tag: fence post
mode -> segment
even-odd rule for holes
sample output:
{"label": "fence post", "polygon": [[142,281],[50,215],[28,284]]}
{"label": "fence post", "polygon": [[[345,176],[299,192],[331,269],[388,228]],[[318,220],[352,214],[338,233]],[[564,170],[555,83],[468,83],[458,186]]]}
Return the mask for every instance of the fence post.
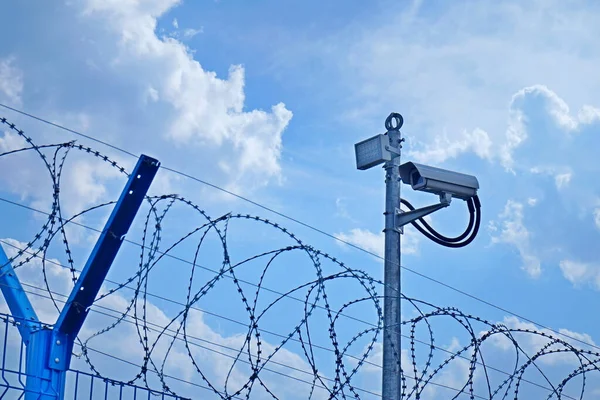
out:
{"label": "fence post", "polygon": [[47,327],[40,327],[40,329],[31,333],[29,342],[26,348],[26,375],[25,400],[62,400],[64,396],[66,371],[48,368],[48,364],[40,361],[48,359],[52,334],[52,330]]}
{"label": "fence post", "polygon": [[27,349],[26,360],[26,400],[64,400],[66,372],[69,368],[74,342],[110,268],[159,168],[159,162],[151,157],[142,155],[132,173],[80,275],[56,323],[52,328],[41,325],[4,251],[0,251],[0,287],[13,315],[26,322],[18,327]]}

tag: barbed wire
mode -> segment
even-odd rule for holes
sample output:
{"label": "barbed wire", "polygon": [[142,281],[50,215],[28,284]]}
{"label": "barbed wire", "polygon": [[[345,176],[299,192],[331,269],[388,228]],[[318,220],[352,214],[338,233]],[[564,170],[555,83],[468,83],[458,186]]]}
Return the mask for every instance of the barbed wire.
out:
{"label": "barbed wire", "polygon": [[[196,307],[191,307],[191,309],[240,325],[244,326],[246,323],[220,315],[204,309],[200,309]],[[148,296],[173,303],[179,306],[185,306],[185,304],[147,291]],[[261,333],[276,336],[279,340],[286,337],[278,333],[263,329],[259,329]],[[92,311],[101,313],[108,316],[103,311],[119,312],[97,304],[93,307],[98,307],[102,312],[92,308]],[[500,373],[509,377],[510,373],[486,364],[486,366],[489,370]],[[552,390],[547,387],[538,384],[523,378],[523,382],[545,390]],[[445,348],[433,345],[434,349],[449,355],[455,354]],[[17,246],[4,240],[0,240],[0,244],[10,248],[21,249]],[[312,348],[333,352],[333,350],[312,342]],[[380,369],[383,366],[365,359],[364,365],[370,366]],[[431,346],[431,344],[413,337],[412,341],[416,344]],[[47,260],[48,263],[53,264],[62,268],[68,269],[68,267],[59,263],[54,260]],[[209,341],[205,339],[197,338],[192,338],[212,344],[218,347],[224,346]],[[435,386],[445,387],[454,390],[459,391],[457,389],[433,382],[431,384]],[[348,358],[360,361],[359,357],[347,354]],[[115,285],[119,285],[119,283],[108,279],[105,281]],[[462,354],[457,357],[467,360],[470,360]],[[135,290],[135,288],[130,286],[124,286],[129,290]],[[24,285],[33,288],[41,289],[25,283]],[[65,294],[53,293],[64,298]],[[404,338],[411,339],[409,335],[403,335]],[[158,327],[158,325],[148,322],[151,325]],[[38,293],[33,293],[37,296],[43,296]],[[127,317],[135,319],[132,315]],[[299,340],[294,338],[293,340],[300,342]],[[63,303],[62,299],[57,301]],[[109,316],[114,318],[114,314]],[[477,363],[482,366],[485,364]],[[130,320],[126,322],[132,323]],[[565,398],[571,398],[567,396]],[[280,364],[285,366],[285,364]]]}
{"label": "barbed wire", "polygon": [[[375,252],[350,242],[303,221],[246,197],[198,177],[176,169],[161,165],[161,169],[197,182],[257,207],[268,212],[309,229],[366,254],[387,262],[394,262],[391,260],[386,260],[380,255]],[[474,294],[449,284],[404,265],[400,265],[401,269],[445,288],[498,311],[512,315],[520,319],[533,324],[539,329],[548,330],[559,336],[600,350],[600,346],[585,341],[580,338],[555,329],[502,306],[484,299]],[[31,113],[0,103],[0,107],[42,123],[48,125],[109,148],[115,151],[134,158],[139,157],[130,151],[94,136],[87,135],[81,132]],[[175,257],[168,255],[171,259]]]}
{"label": "barbed wire", "polygon": [[[110,323],[88,322],[77,343],[82,352],[77,354],[95,375],[157,390],[156,385],[169,394],[183,397],[171,371],[184,355],[189,369],[217,399],[289,398],[289,387],[278,385],[276,379],[290,379],[307,387],[301,394],[310,399],[336,399],[378,397],[377,384],[380,371],[380,344],[383,333],[382,297],[377,290],[384,284],[359,268],[355,268],[305,242],[281,224],[255,215],[230,213],[214,218],[190,200],[175,194],[146,196],[147,211],[140,216],[137,266],[97,296],[94,306],[110,318]],[[561,338],[546,330],[538,330],[519,321],[492,322],[450,307],[441,307],[400,294],[404,315],[411,316],[402,322],[405,344],[394,352],[401,365],[402,399],[448,398],[499,399],[538,398],[540,391],[546,399],[583,398],[587,388],[597,389],[587,375],[598,372],[599,352],[574,346],[575,339]],[[32,139],[3,117],[0,122],[19,138],[19,144],[0,153],[0,161],[22,154],[36,154],[51,183],[50,211],[31,240],[18,246],[10,245],[12,268],[37,272],[42,282],[40,286],[27,284],[28,289],[42,290],[56,312],[60,310],[66,294],[53,288],[59,279],[52,266],[68,271],[71,288],[79,276],[71,227],[87,226],[80,221],[109,209],[115,202],[111,201],[66,211],[62,189],[67,159],[73,152],[92,158],[128,177],[125,168],[106,155],[75,142],[36,145]],[[141,359],[131,377],[116,377],[94,354],[111,354],[90,344],[102,338],[122,336],[124,326],[132,326]],[[205,324],[199,303],[219,300],[233,305],[236,296],[245,316],[244,330],[223,343],[223,337],[203,337],[196,331]],[[186,283],[169,291],[180,294],[184,299],[171,301],[164,312],[153,302],[152,281],[169,281],[160,268],[169,257],[180,258],[180,252],[192,253],[189,271],[176,270]],[[229,363],[218,372],[206,358],[206,351],[216,353]],[[263,339],[264,325],[277,325],[277,344]],[[262,236],[261,245],[239,245],[234,232],[241,228],[245,242]],[[267,290],[266,282],[275,279],[284,290]],[[284,300],[299,299],[301,307],[295,310]],[[281,333],[296,311],[298,316],[286,333]],[[491,354],[499,366],[487,366]],[[199,268],[201,260],[214,268]],[[54,261],[56,257],[65,258],[65,262]]]}

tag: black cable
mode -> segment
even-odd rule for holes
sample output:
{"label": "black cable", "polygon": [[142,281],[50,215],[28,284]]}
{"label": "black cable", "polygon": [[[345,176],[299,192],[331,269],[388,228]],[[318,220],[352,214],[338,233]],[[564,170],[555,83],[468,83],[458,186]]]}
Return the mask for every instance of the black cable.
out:
{"label": "black cable", "polygon": [[[448,238],[440,234],[433,228],[422,218],[412,221],[411,224],[422,234],[435,243],[450,248],[458,248],[463,247],[471,243],[476,237],[480,227],[481,217],[481,205],[477,195],[473,197],[474,205],[469,201],[467,202],[470,214],[470,220],[467,229],[460,236],[453,238]],[[416,208],[411,203],[404,199],[401,199],[402,204],[406,205],[412,212]],[[468,236],[470,232],[470,236],[465,241],[459,242]],[[423,227],[418,223],[420,222],[425,226]],[[473,219],[475,220],[473,225]]]}
{"label": "black cable", "polygon": [[[473,228],[475,220],[475,208],[472,199],[468,199],[466,203],[468,207],[469,213],[469,222],[467,227],[464,232],[460,235],[456,237],[448,237],[441,234],[429,225],[425,219],[422,218],[418,221],[423,224],[425,228],[429,230],[433,235],[443,241],[453,243],[459,242],[465,239],[469,234]],[[402,199],[403,203],[409,207],[410,203]]]}

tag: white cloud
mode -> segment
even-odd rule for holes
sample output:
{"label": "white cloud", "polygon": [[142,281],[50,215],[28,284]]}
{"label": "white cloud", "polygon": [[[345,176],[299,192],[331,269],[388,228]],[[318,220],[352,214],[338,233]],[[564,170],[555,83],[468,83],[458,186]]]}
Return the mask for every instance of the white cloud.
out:
{"label": "white cloud", "polygon": [[532,207],[533,207],[538,203],[538,199],[534,198],[528,198],[527,201],[528,205]]}
{"label": "white cloud", "polygon": [[[326,38],[289,51],[315,52],[326,60],[324,64],[332,66],[343,80],[342,90],[350,88],[346,117],[370,123],[381,118],[381,109],[397,109],[405,115],[407,135],[425,145],[415,153],[438,161],[472,152],[483,158],[498,160],[508,171],[514,168],[513,152],[532,135],[544,140],[544,132],[527,132],[527,117],[522,106],[524,98],[542,101],[553,122],[567,132],[574,132],[600,118],[596,94],[600,88],[600,79],[595,71],[600,59],[600,47],[589,32],[600,34],[597,24],[598,8],[591,10],[584,1],[575,4],[535,1],[529,2],[507,1],[500,5],[490,0],[478,2],[449,2],[442,5],[439,13],[433,13],[419,1],[413,1],[393,13],[375,14]],[[382,93],[402,93],[401,98],[380,95]],[[564,79],[564,70],[572,71],[572,80]],[[578,21],[577,25],[566,25],[564,21]],[[508,125],[506,99],[512,97],[508,106]],[[300,56],[290,57],[297,64]]]}
{"label": "white cloud", "polygon": [[[374,233],[369,230],[357,228],[353,228],[347,233],[338,233],[334,236],[339,239],[357,246],[370,252],[376,254],[380,257],[384,257],[384,232]],[[419,238],[417,232],[410,228],[404,230],[401,241],[401,246],[402,254],[409,255],[418,254],[418,248]],[[344,243],[338,242],[340,245],[344,246]]]}
{"label": "white cloud", "polygon": [[348,242],[375,254],[381,257],[384,255],[384,233],[374,233],[370,231],[357,228],[353,228],[349,233],[339,233],[335,235],[338,239]]}
{"label": "white cloud", "polygon": [[600,208],[596,208],[593,213],[594,217],[594,221],[597,228],[600,229]]}
{"label": "white cloud", "polygon": [[[525,352],[531,357],[545,346],[551,341],[548,337],[554,337],[562,340],[572,346],[579,349],[590,348],[586,345],[597,346],[589,334],[576,332],[566,329],[558,329],[559,334],[553,332],[547,329],[540,329],[535,325],[531,323],[523,321],[514,316],[506,316],[501,323],[510,329],[529,330],[530,332],[516,332],[512,334],[513,338],[518,341],[521,351]],[[553,366],[561,364],[578,364],[579,360],[575,354],[568,352],[547,354],[537,359],[536,362]],[[514,345],[510,339],[501,334],[495,334],[488,339],[491,344],[500,349],[507,351],[514,352]],[[545,350],[550,350],[565,347],[561,344],[555,344]],[[547,336],[544,336],[531,332],[540,332]]]}
{"label": "white cloud", "polygon": [[[577,117],[571,115],[569,107],[566,102],[553,91],[544,85],[534,85],[523,88],[513,95],[510,103],[508,128],[507,128],[504,141],[501,145],[500,159],[503,165],[508,169],[512,169],[514,165],[513,153],[529,136],[526,126],[526,117],[520,106],[526,98],[542,98],[545,104],[545,108],[554,123],[568,133],[575,131],[583,124],[590,124],[596,121],[600,109],[587,105],[583,106]],[[571,177],[566,174],[562,174],[556,177],[556,182],[558,189],[563,184],[568,183]]]}
{"label": "white cloud", "polygon": [[[545,104],[545,108],[552,121],[559,127],[568,133],[577,131],[583,125],[588,125],[600,120],[600,109],[585,104],[576,116],[572,116],[567,103],[553,91],[542,85],[533,85],[521,89],[512,96],[508,112],[508,124],[504,136],[493,136],[481,128],[476,128],[471,131],[462,130],[460,134],[456,133],[449,135],[446,129],[443,134],[434,136],[430,141],[420,141],[424,144],[421,150],[415,150],[409,151],[410,156],[421,162],[440,163],[452,158],[456,158],[463,154],[471,152],[483,159],[493,162],[497,160],[508,170],[512,171],[515,165],[512,153],[528,139],[530,135],[527,128],[527,117],[522,108],[522,104],[526,99],[541,98]],[[564,187],[570,182],[571,173],[561,173],[556,176],[556,184],[559,189]]]}
{"label": "white cloud", "polygon": [[564,174],[559,174],[555,176],[555,182],[557,189],[561,189],[567,186],[570,182],[572,177],[572,173],[562,173]]}
{"label": "white cloud", "polygon": [[149,87],[146,92],[145,100],[148,101],[157,102],[159,99],[159,95],[157,90],[152,87]]}
{"label": "white cloud", "polygon": [[336,213],[335,215],[341,218],[343,218],[355,223],[357,222],[350,214],[347,209],[346,200],[347,199],[338,197],[335,201],[336,209]]}
{"label": "white cloud", "polygon": [[514,103],[527,97],[541,96],[545,100],[546,106],[546,110],[557,125],[568,131],[572,131],[578,128],[579,122],[570,115],[570,109],[566,102],[553,91],[544,85],[534,85],[522,89],[515,94],[512,101]]}
{"label": "white cloud", "polygon": [[17,105],[21,105],[21,96],[24,88],[23,75],[22,71],[16,66],[16,57],[7,57],[9,58],[0,59],[0,100],[3,96],[9,104]]}
{"label": "white cloud", "polygon": [[190,39],[199,34],[204,32],[204,30],[202,27],[197,29],[189,28],[185,29],[183,32],[183,38],[186,39]]}
{"label": "white cloud", "polygon": [[[150,100],[158,99],[168,105],[173,115],[167,128],[166,138],[180,149],[191,149],[201,146],[207,154],[218,148],[221,159],[235,160],[236,168],[221,167],[221,171],[229,176],[227,188],[238,191],[248,191],[274,181],[279,182],[282,177],[280,162],[283,133],[292,117],[292,113],[281,103],[272,106],[270,111],[255,110],[245,111],[244,70],[242,66],[230,66],[228,79],[219,79],[215,73],[205,70],[184,44],[173,38],[159,38],[155,32],[158,19],[180,2],[172,0],[158,0],[141,3],[134,1],[110,1],[88,0],[85,15],[102,18],[120,39],[118,53],[113,60],[113,66],[119,70],[132,68],[132,78],[153,89],[149,95]],[[183,34],[189,38],[198,32],[190,29]]]}
{"label": "white cloud", "polygon": [[563,273],[564,277],[573,283],[580,283],[584,278],[586,279],[588,278],[589,266],[588,264],[580,263],[568,260],[562,260],[560,263],[560,267]]}
{"label": "white cloud", "polygon": [[189,40],[195,36],[204,32],[204,27],[197,28],[199,29],[187,28],[179,31],[179,22],[175,17],[172,22],[172,26],[177,30],[169,34],[169,37],[177,39]]}
{"label": "white cloud", "polygon": [[600,109],[586,105],[579,111],[578,117],[579,121],[584,124],[591,124],[596,122],[600,120]]}
{"label": "white cloud", "polygon": [[117,169],[109,166],[98,159],[81,158],[73,160],[69,165],[65,172],[64,188],[68,194],[63,200],[63,204],[68,211],[80,211],[92,205],[98,204],[101,199],[105,199],[109,193],[108,189],[105,185],[111,179],[119,179],[124,186],[127,178]]}
{"label": "white cloud", "polygon": [[511,170],[513,163],[512,152],[527,139],[527,134],[525,126],[525,116],[521,110],[515,110],[511,107],[509,110],[508,126],[505,135],[505,143],[502,144],[499,157],[501,162],[507,170]]}
{"label": "white cloud", "polygon": [[551,176],[553,177],[556,188],[560,190],[567,187],[570,183],[573,176],[573,172],[572,172],[570,167],[550,166],[536,166],[531,168],[530,168],[529,172],[540,175]]}
{"label": "white cloud", "polygon": [[566,260],[561,260],[559,265],[564,277],[575,286],[580,286],[584,284],[593,285],[596,289],[600,290],[600,265],[593,263],[586,263],[565,259]]}
{"label": "white cloud", "polygon": [[[95,156],[72,149],[66,160],[60,176],[60,202],[64,217],[68,217],[102,201],[114,200],[122,188],[110,187],[111,182],[120,182],[123,186],[127,177],[118,170]],[[4,166],[0,171],[0,182],[4,183],[6,188],[19,196],[21,202],[43,211],[49,211],[53,200],[53,190],[50,173],[38,154],[31,150],[7,155],[0,158],[0,165]],[[24,138],[7,129],[0,138],[0,152],[6,152],[29,147]],[[119,157],[114,157],[119,164],[131,170],[133,164],[132,159],[123,159]],[[41,149],[47,158],[51,158],[51,152]],[[63,149],[59,155],[65,154]]]}
{"label": "white cloud", "polygon": [[523,204],[510,200],[506,204],[504,210],[498,217],[497,221],[491,223],[491,231],[497,233],[492,236],[492,243],[503,243],[515,246],[521,256],[522,262],[522,267],[531,277],[536,278],[540,276],[542,271],[540,261],[531,247],[530,238],[530,233],[524,224],[524,209]]}
{"label": "white cloud", "polygon": [[401,247],[402,253],[407,255],[414,254],[419,254],[419,244],[420,234],[414,228],[410,227],[405,227],[402,237]]}
{"label": "white cloud", "polygon": [[455,158],[461,154],[467,152],[472,151],[478,156],[483,159],[491,160],[493,156],[493,144],[487,132],[481,129],[477,128],[470,132],[464,131],[456,137],[450,138],[446,132],[442,135],[436,136],[431,144],[425,146],[423,150],[410,151],[409,155],[417,161],[433,163],[439,163],[451,158]]}

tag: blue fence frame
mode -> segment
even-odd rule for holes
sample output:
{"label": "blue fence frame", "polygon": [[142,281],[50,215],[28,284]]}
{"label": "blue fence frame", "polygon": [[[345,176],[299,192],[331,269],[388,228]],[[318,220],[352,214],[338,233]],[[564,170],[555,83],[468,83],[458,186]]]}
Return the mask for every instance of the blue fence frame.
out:
{"label": "blue fence frame", "polygon": [[[160,165],[159,161],[143,154],[139,159],[126,184],[70,295],[55,324],[47,325],[40,321],[19,280],[8,257],[0,245],[0,289],[9,308],[14,326],[18,330],[20,347],[19,361],[17,370],[6,367],[7,337],[5,337],[2,368],[3,386],[7,391],[0,396],[4,400],[9,390],[21,388],[23,392],[17,398],[28,400],[62,400],[67,398],[67,373],[70,369],[70,363],[74,343],[100,288],[143,201]],[[87,376],[91,379],[90,386],[90,396],[94,396],[94,381],[100,378],[81,372],[75,372],[79,383],[79,376]],[[104,398],[116,398],[107,394],[109,386],[114,386],[114,382],[103,380],[105,387]],[[5,377],[11,373],[17,377],[16,383],[12,383]],[[120,385],[119,398],[122,398],[124,386]],[[133,398],[137,398],[137,389],[134,389]],[[78,388],[77,382],[74,390],[76,395]],[[10,320],[6,319],[5,324],[9,325]]]}
{"label": "blue fence frame", "polygon": [[[166,393],[150,390],[146,388],[100,377],[86,372],[74,370],[68,370],[66,375],[65,400],[110,400],[114,399],[123,400],[129,399],[138,400],[183,400],[183,398]],[[26,365],[26,352],[25,345],[18,331],[19,323],[14,317],[6,314],[0,314],[0,346],[1,350],[0,357],[0,400],[24,399],[27,392],[25,384],[27,376],[25,369]],[[9,346],[12,342],[14,347]]]}

